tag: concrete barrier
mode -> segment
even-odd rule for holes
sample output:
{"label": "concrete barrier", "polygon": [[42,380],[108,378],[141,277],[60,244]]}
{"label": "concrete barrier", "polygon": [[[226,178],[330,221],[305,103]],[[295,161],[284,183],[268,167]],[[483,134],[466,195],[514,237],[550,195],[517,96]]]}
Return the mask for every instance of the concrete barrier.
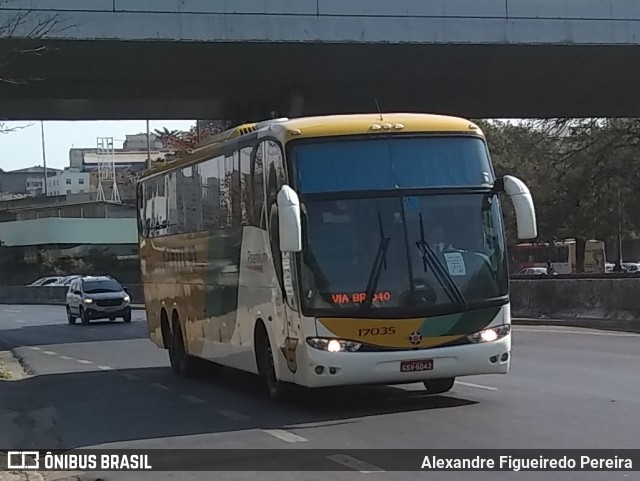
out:
{"label": "concrete barrier", "polygon": [[512,314],[514,318],[521,318],[521,322],[536,324],[556,324],[640,332],[640,278],[596,278],[592,279],[578,278],[573,279],[569,278],[551,279],[544,278],[525,280],[511,280]]}
{"label": "concrete barrier", "polygon": [[[512,316],[520,323],[543,324],[557,324],[639,332],[640,330],[640,277],[628,278],[557,278],[511,279]],[[54,287],[0,286],[0,304],[64,304],[67,287]],[[144,296],[142,284],[127,285],[132,304],[144,304]]]}
{"label": "concrete barrier", "polygon": [[[65,304],[68,287],[62,286],[44,286],[40,287],[22,286],[0,286],[0,304],[38,304],[61,305]],[[125,285],[129,292],[132,304],[144,304],[144,298],[142,285]]]}

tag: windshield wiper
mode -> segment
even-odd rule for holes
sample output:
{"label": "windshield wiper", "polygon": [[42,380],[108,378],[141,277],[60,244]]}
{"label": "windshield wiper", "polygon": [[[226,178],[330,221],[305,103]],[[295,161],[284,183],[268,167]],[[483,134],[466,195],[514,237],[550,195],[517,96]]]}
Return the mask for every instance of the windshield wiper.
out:
{"label": "windshield wiper", "polygon": [[442,264],[433,250],[428,244],[425,239],[423,216],[420,212],[419,219],[420,234],[421,238],[416,243],[419,251],[422,255],[424,270],[426,273],[428,265],[433,269],[434,275],[452,301],[459,303],[466,309],[467,303],[464,296],[455,282]]}
{"label": "windshield wiper", "polygon": [[380,279],[383,267],[386,270],[386,256],[391,238],[384,236],[384,230],[380,213],[378,210],[378,218],[380,234],[380,240],[375,258],[369,276],[366,291],[366,297],[360,308],[369,307],[373,301],[374,294]]}

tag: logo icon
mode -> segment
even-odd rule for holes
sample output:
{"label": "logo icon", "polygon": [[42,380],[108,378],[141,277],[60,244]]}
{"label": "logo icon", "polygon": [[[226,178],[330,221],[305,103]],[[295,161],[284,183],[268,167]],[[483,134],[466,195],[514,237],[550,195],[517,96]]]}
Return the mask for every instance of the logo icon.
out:
{"label": "logo icon", "polygon": [[409,340],[412,344],[416,345],[421,343],[420,342],[422,341],[422,336],[419,332],[415,331],[409,335]]}
{"label": "logo icon", "polygon": [[8,451],[7,465],[8,469],[28,470],[39,469],[39,451]]}

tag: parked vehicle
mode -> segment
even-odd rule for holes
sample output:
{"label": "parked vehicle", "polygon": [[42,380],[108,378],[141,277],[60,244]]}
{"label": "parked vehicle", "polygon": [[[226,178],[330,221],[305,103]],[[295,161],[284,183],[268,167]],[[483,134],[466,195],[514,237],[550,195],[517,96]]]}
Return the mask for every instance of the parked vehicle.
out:
{"label": "parked vehicle", "polygon": [[107,319],[114,320],[119,317],[123,318],[124,322],[131,322],[131,313],[130,298],[126,289],[117,281],[109,276],[81,276],[71,281],[66,297],[66,310],[69,324],[75,324],[78,316],[84,325],[95,319]]}
{"label": "parked vehicle", "polygon": [[48,277],[43,277],[38,279],[30,284],[27,286],[34,287],[47,286],[52,285],[59,281],[59,280],[63,279],[63,277],[57,276],[46,276]]}

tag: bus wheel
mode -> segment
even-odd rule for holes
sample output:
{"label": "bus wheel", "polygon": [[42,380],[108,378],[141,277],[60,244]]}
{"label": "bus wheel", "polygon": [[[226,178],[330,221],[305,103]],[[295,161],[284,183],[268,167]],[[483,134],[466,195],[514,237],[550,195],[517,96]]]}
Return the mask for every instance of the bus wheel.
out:
{"label": "bus wheel", "polygon": [[454,386],[455,378],[446,378],[442,379],[434,379],[423,382],[428,394],[438,394],[442,393],[447,392]]}
{"label": "bus wheel", "polygon": [[262,325],[257,329],[255,342],[256,350],[256,355],[258,366],[258,371],[264,382],[270,398],[276,401],[286,400],[288,392],[286,384],[278,380],[276,376],[273,355],[266,329]]}
{"label": "bus wheel", "polygon": [[196,370],[196,359],[189,355],[186,351],[179,321],[174,321],[173,329],[169,346],[169,354],[171,367],[176,374],[180,374],[187,377],[194,375]]}

